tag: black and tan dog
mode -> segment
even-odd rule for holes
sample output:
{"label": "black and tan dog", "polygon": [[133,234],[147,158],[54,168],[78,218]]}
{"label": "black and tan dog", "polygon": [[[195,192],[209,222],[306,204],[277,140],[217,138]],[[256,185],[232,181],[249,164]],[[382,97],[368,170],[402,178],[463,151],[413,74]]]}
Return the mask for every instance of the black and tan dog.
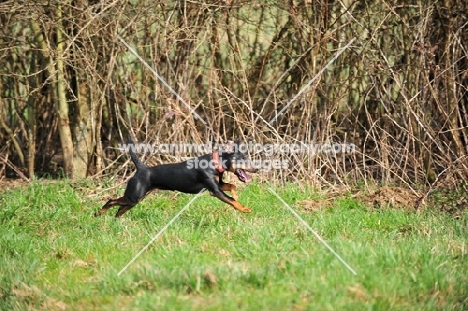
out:
{"label": "black and tan dog", "polygon": [[[223,175],[226,171],[234,173],[240,181],[246,183],[250,181],[250,177],[246,173],[246,171],[255,173],[257,170],[250,163],[246,155],[239,151],[236,144],[230,140],[223,151],[215,151],[211,154],[207,154],[200,157],[188,160],[180,163],[159,165],[152,167],[147,167],[136,155],[131,148],[129,150],[132,160],[136,166],[137,170],[135,174],[128,182],[124,195],[119,198],[109,200],[100,210],[95,213],[95,217],[101,215],[114,206],[121,206],[115,216],[119,217],[129,210],[145,197],[148,192],[154,189],[168,190],[177,191],[185,193],[197,194],[204,188],[208,190],[212,195],[242,212],[251,212],[251,209],[243,206],[239,203],[235,185],[223,182]],[[232,197],[227,195],[222,191],[231,191]]]}

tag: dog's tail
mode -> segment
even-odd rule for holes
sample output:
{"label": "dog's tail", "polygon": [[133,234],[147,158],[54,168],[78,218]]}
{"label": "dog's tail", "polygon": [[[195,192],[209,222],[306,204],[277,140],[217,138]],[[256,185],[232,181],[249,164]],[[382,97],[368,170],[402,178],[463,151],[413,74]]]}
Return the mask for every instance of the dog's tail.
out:
{"label": "dog's tail", "polygon": [[144,169],[146,168],[146,166],[138,157],[135,153],[133,148],[134,144],[130,137],[128,139],[128,145],[130,146],[128,149],[128,151],[130,155],[132,160],[137,168],[137,170]]}

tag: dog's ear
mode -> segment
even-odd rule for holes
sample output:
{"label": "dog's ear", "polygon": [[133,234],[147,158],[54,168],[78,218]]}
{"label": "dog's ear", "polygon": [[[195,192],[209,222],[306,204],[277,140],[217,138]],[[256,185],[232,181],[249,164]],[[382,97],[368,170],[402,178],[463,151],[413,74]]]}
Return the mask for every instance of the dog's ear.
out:
{"label": "dog's ear", "polygon": [[217,142],[214,144],[212,142],[212,151],[215,152],[219,151],[219,141],[215,141]]}
{"label": "dog's ear", "polygon": [[236,147],[236,143],[234,141],[230,140],[225,144],[225,146],[224,151],[229,154],[231,154],[235,152]]}
{"label": "dog's ear", "polygon": [[236,148],[235,150],[237,151],[241,149],[239,149],[241,145],[241,135],[238,135],[237,139],[235,143],[235,147]]}
{"label": "dog's ear", "polygon": [[238,135],[237,140],[235,142],[236,145],[240,145],[241,141],[241,135]]}

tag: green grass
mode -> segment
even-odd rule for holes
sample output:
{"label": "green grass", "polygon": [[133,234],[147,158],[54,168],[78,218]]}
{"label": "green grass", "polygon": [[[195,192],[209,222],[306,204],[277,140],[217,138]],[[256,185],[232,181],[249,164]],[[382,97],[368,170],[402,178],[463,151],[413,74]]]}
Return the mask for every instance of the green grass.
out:
{"label": "green grass", "polygon": [[[48,309],[99,310],[179,310],[183,309],[220,310],[277,310],[284,309],[311,310],[467,310],[468,304],[467,212],[457,219],[430,208],[417,212],[394,209],[375,209],[367,207],[351,198],[344,197],[336,200],[332,208],[316,212],[305,212],[294,203],[306,199],[318,199],[319,195],[312,190],[300,191],[293,185],[275,189],[357,272],[356,277],[327,249],[262,185],[250,185],[240,190],[240,202],[254,209],[250,215],[240,213],[207,194],[202,196],[157,240],[119,276],[116,275],[193,196],[168,192],[153,194],[118,220],[114,220],[115,208],[97,219],[91,215],[104,204],[104,199],[87,195],[96,190],[96,185],[83,183],[74,188],[66,182],[45,182],[35,181],[26,188],[4,191],[0,195],[0,310]],[[105,198],[114,195],[105,191]]]}

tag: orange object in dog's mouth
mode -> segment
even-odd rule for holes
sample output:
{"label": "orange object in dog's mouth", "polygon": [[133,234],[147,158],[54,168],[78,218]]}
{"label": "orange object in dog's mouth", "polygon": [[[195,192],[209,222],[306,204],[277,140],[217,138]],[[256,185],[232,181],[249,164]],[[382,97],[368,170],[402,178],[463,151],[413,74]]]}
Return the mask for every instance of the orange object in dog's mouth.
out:
{"label": "orange object in dog's mouth", "polygon": [[250,178],[243,169],[237,168],[239,169],[235,169],[235,174],[238,178],[241,181],[245,183],[246,183],[250,182]]}

